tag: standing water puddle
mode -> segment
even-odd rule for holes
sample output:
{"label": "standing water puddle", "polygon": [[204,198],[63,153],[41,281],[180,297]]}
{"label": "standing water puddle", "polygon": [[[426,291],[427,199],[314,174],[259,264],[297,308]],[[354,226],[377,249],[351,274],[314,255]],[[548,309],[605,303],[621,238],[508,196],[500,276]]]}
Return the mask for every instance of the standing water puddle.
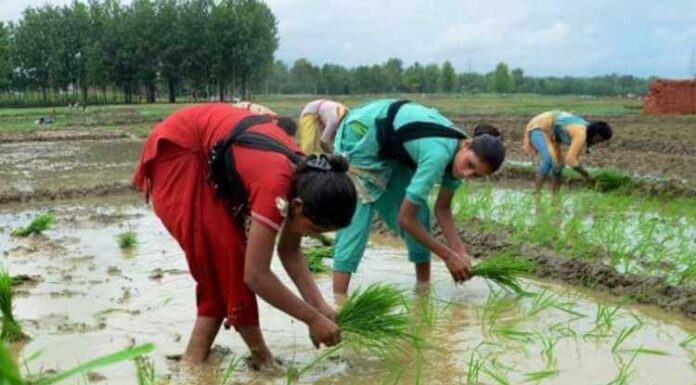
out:
{"label": "standing water puddle", "polygon": [[[56,213],[56,225],[44,235],[22,239],[10,237],[11,229],[28,223],[35,215],[49,209],[41,206],[16,206],[0,209],[0,251],[6,267],[14,274],[40,275],[40,283],[18,287],[15,297],[15,314],[32,338],[26,345],[12,347],[23,358],[40,351],[40,357],[27,364],[31,373],[68,367],[137,343],[154,342],[157,350],[151,355],[158,374],[171,384],[218,384],[217,377],[231,359],[226,350],[238,356],[247,354],[240,338],[232,331],[222,331],[216,340],[219,345],[213,365],[193,370],[166,358],[183,351],[195,317],[194,283],[190,277],[181,250],[150,210],[131,196],[71,205],[67,203],[49,207]],[[466,384],[469,362],[481,362],[480,383],[521,383],[533,375],[549,377],[541,383],[562,384],[608,384],[624,370],[631,384],[695,384],[696,342],[683,343],[696,329],[696,322],[661,313],[653,308],[617,307],[615,298],[605,298],[553,284],[528,280],[530,291],[545,293],[539,298],[513,299],[478,278],[455,288],[441,262],[434,263],[433,288],[442,316],[425,335],[428,345],[420,361],[407,351],[397,365],[387,365],[352,352],[324,362],[301,377],[300,383],[342,384],[383,383],[416,383],[416,372],[423,384]],[[260,301],[261,323],[270,348],[281,359],[301,365],[315,357],[305,326]],[[354,281],[353,288],[376,282],[395,284],[410,291],[415,277],[403,250],[374,241]],[[124,363],[98,370],[108,384],[134,384],[133,364]],[[286,382],[282,374],[255,373],[239,368],[235,374],[235,382],[261,384]],[[131,252],[120,251],[115,235],[130,229],[137,233],[139,245]],[[330,274],[319,275],[316,280],[325,296],[331,296]],[[272,266],[286,284],[290,282],[276,258]],[[625,341],[614,347],[620,333],[634,327]]]}

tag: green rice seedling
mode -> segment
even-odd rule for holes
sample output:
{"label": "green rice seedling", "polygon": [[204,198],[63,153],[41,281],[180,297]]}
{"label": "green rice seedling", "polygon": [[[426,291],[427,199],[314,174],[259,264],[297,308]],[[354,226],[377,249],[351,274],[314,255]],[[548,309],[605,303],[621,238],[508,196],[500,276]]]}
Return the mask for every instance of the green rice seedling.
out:
{"label": "green rice seedling", "polygon": [[304,253],[307,260],[308,266],[310,271],[314,273],[320,273],[325,272],[329,269],[323,264],[323,259],[328,258],[332,258],[333,254],[333,246],[322,246],[320,247],[315,247],[307,249]]}
{"label": "green rice seedling", "polygon": [[32,382],[33,385],[50,385],[58,383],[76,375],[97,369],[98,368],[115,364],[124,361],[132,360],[151,352],[155,349],[153,344],[145,344],[140,346],[130,347],[122,350],[84,363],[74,368],[33,381]]}
{"label": "green rice seedling", "polygon": [[545,380],[557,377],[561,372],[558,370],[545,370],[541,371],[526,373],[524,374],[526,383],[539,383]]}
{"label": "green rice seedling", "polygon": [[515,258],[508,254],[504,253],[485,260],[472,267],[472,275],[484,278],[492,281],[504,288],[518,294],[529,294],[522,288],[517,276],[531,273],[535,267],[534,263],[520,258]]}
{"label": "green rice seedling", "polygon": [[534,333],[523,330],[516,329],[509,327],[503,327],[501,328],[494,329],[494,333],[504,338],[524,343],[533,343],[535,335]]}
{"label": "green rice seedling", "polygon": [[560,337],[551,337],[543,335],[539,333],[537,335],[540,342],[541,342],[542,348],[540,352],[540,355],[546,366],[546,368],[553,368],[556,364],[556,358],[554,352],[556,346],[560,340]]}
{"label": "green rice seedling", "polygon": [[242,362],[244,357],[240,356],[233,355],[225,370],[220,373],[219,378],[219,385],[231,385],[234,377],[234,373]]}
{"label": "green rice seedling", "polygon": [[480,383],[479,376],[480,378],[480,372],[483,366],[484,361],[478,357],[476,350],[471,353],[468,363],[467,375],[466,380],[466,385],[479,385]]}
{"label": "green rice seedling", "polygon": [[153,362],[150,358],[143,356],[134,358],[133,360],[136,370],[136,376],[138,381],[138,385],[157,385],[158,382]]}
{"label": "green rice seedling", "polygon": [[614,321],[621,307],[620,305],[614,306],[608,306],[601,303],[597,305],[597,311],[595,321],[595,329],[600,330],[610,330],[613,326]]}
{"label": "green rice seedling", "polygon": [[507,376],[507,374],[500,371],[495,368],[494,365],[485,366],[480,369],[491,378],[496,383],[500,385],[511,385],[511,383]]}
{"label": "green rice seedling", "polygon": [[499,290],[492,290],[490,294],[487,298],[486,302],[482,308],[481,317],[481,325],[488,331],[493,330],[498,323],[505,318],[504,315],[520,303],[520,296],[508,296],[506,289],[501,289]]}
{"label": "green rice seedling", "polygon": [[29,225],[15,229],[12,233],[12,236],[22,237],[26,237],[33,234],[41,234],[52,226],[55,221],[54,214],[51,212],[47,212],[36,217],[31,221]]}
{"label": "green rice seedling", "polygon": [[617,376],[610,382],[606,385],[628,385],[628,381],[630,376],[632,372],[632,366],[636,358],[638,353],[634,353],[630,359],[627,363],[621,362]]}
{"label": "green rice seedling", "polygon": [[679,344],[679,346],[683,348],[683,349],[690,350],[692,344],[696,344],[696,333],[693,333],[684,338]]}
{"label": "green rice seedling", "polygon": [[18,366],[12,357],[9,350],[4,343],[0,341],[0,384],[5,385],[25,385],[26,383],[22,378]]}
{"label": "green rice seedling", "polygon": [[12,279],[7,271],[0,270],[0,311],[2,314],[2,331],[0,335],[0,339],[4,341],[14,342],[22,340],[28,337],[23,332],[19,323],[15,319],[13,315],[12,292]]}
{"label": "green rice seedling", "polygon": [[614,343],[612,347],[612,352],[617,353],[621,347],[629,337],[639,329],[640,329],[641,325],[637,324],[630,327],[627,327],[621,330]]}
{"label": "green rice seedling", "polygon": [[624,188],[628,188],[633,185],[633,181],[631,177],[624,174],[618,170],[608,169],[603,169],[593,173],[592,176],[594,180],[594,188],[599,191],[604,192],[612,191]]}
{"label": "green rice seedling", "polygon": [[409,331],[411,322],[407,300],[403,291],[393,286],[374,284],[363,290],[359,289],[350,295],[337,314],[336,320],[345,342],[351,344],[358,349],[365,349],[381,357],[388,357],[408,342],[415,343],[419,338]]}
{"label": "green rice seedling", "polygon": [[646,354],[650,355],[663,356],[669,356],[670,354],[671,353],[661,350],[642,347],[635,349],[628,349],[622,350],[622,352],[627,353]]}
{"label": "green rice seedling", "polygon": [[118,234],[117,237],[119,247],[123,250],[133,249],[138,243],[137,235],[134,231],[128,230],[128,231]]}

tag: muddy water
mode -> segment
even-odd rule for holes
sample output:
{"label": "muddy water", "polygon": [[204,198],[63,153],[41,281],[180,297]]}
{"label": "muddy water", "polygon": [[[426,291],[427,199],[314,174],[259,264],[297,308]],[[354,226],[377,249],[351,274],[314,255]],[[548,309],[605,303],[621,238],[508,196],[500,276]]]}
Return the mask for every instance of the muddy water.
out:
{"label": "muddy water", "polygon": [[[39,283],[18,287],[14,312],[32,338],[25,346],[13,346],[24,358],[41,351],[40,358],[29,363],[30,371],[65,368],[134,343],[153,342],[158,348],[152,355],[157,371],[168,384],[216,384],[219,370],[229,362],[231,354],[245,355],[243,344],[234,332],[222,331],[212,365],[194,370],[165,358],[182,352],[195,315],[193,283],[180,250],[148,208],[129,196],[102,201],[67,203],[52,207],[58,218],[54,229],[41,236],[21,240],[9,236],[11,229],[23,224],[47,208],[40,205],[0,208],[0,250],[3,260],[13,274],[41,275]],[[622,346],[623,350],[642,348],[659,350],[666,355],[638,354],[633,363],[630,384],[695,384],[696,370],[690,363],[690,352],[678,345],[690,333],[696,332],[696,322],[666,315],[652,308],[622,307],[613,319],[611,327],[595,330],[598,306],[615,306],[615,298],[604,298],[547,283],[528,281],[529,290],[553,293],[574,312],[586,315],[581,318],[557,309],[540,310],[531,299],[511,300],[498,307],[490,299],[494,291],[479,278],[455,288],[442,264],[435,263],[433,291],[441,303],[450,303],[441,310],[442,319],[424,336],[434,348],[426,350],[420,362],[407,348],[398,365],[384,365],[364,355],[347,354],[325,362],[303,376],[299,382],[325,384],[393,383],[399,374],[398,383],[415,383],[417,370],[422,384],[465,384],[470,356],[481,358],[489,374],[481,372],[480,382],[491,384],[493,375],[504,376],[512,383],[522,383],[526,373],[550,369],[559,373],[544,383],[581,384],[606,384],[614,379],[633,354],[629,352],[612,353],[612,345],[623,328],[640,325]],[[261,309],[262,326],[271,349],[283,360],[301,365],[308,362],[316,355],[307,337],[306,327],[262,302]],[[354,285],[364,285],[381,280],[411,290],[414,276],[403,252],[392,240],[386,244],[375,238],[364,259]],[[126,363],[98,370],[108,384],[134,384],[133,365]],[[240,367],[235,373],[235,380],[244,383],[286,383],[282,373],[252,373]],[[132,252],[121,252],[114,237],[129,228],[138,233],[139,246]],[[324,295],[330,295],[330,275],[320,275],[316,278]],[[555,342],[551,356],[544,359],[542,337]],[[278,261],[274,261],[274,270],[288,283]],[[519,335],[527,336],[528,342],[519,342]]]}
{"label": "muddy water", "polygon": [[0,144],[0,193],[13,191],[30,192],[39,189],[57,190],[63,188],[91,187],[97,185],[118,182],[127,182],[131,175],[143,143],[137,140],[117,140],[85,141],[76,141],[6,143]]}

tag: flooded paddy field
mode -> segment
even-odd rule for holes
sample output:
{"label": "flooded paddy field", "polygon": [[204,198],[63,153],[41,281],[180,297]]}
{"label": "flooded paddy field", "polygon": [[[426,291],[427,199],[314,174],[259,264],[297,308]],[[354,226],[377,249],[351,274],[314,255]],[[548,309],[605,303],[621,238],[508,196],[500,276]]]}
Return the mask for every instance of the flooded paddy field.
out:
{"label": "flooded paddy field", "polygon": [[[378,282],[393,284],[407,292],[415,315],[414,327],[428,344],[420,351],[407,346],[394,362],[384,362],[364,352],[343,351],[332,355],[300,376],[298,384],[510,384],[533,383],[564,384],[696,384],[696,200],[691,196],[603,193],[573,185],[554,198],[549,194],[533,195],[529,176],[503,172],[496,181],[467,183],[458,193],[454,209],[463,239],[477,259],[507,252],[539,264],[538,270],[523,282],[535,296],[515,297],[478,278],[456,287],[441,261],[434,262],[432,292],[428,295],[414,291],[414,275],[401,242],[377,228],[352,289]],[[183,352],[195,315],[194,285],[179,247],[146,205],[130,189],[131,175],[149,128],[181,104],[131,107],[98,107],[83,115],[59,109],[55,126],[39,130],[31,121],[48,110],[0,111],[0,264],[21,279],[13,289],[15,316],[31,339],[10,345],[13,356],[28,360],[21,370],[30,376],[65,369],[134,344],[153,342],[157,348],[149,355],[161,384],[222,384],[223,372],[235,362],[232,383],[287,384],[287,372],[311,363],[319,354],[310,343],[306,327],[260,301],[261,322],[269,347],[284,363],[275,371],[259,373],[245,368],[246,349],[235,331],[221,331],[211,363],[195,369],[174,359]],[[612,141],[583,156],[583,162],[595,168],[613,168],[632,176],[674,181],[683,192],[696,187],[696,120],[693,116],[653,117],[623,112],[623,101],[613,101],[609,110],[598,109],[599,101],[585,112],[612,122],[616,133]],[[510,165],[531,161],[520,149],[523,126],[539,108],[552,109],[550,104],[531,104],[503,112],[490,108],[490,99],[460,111],[461,100],[435,100],[431,102],[466,127],[484,121],[502,127]],[[132,361],[96,370],[65,383],[136,384]],[[50,210],[55,217],[54,226],[43,234],[18,239],[10,233]],[[281,113],[296,114],[307,99],[269,100],[267,104]],[[126,252],[119,247],[119,234],[133,232],[138,246]],[[331,274],[315,275],[324,296],[331,298]],[[272,266],[286,284],[290,282],[275,259]],[[571,112],[588,107],[581,103]]]}
{"label": "flooded paddy field", "polygon": [[[431,314],[422,333],[429,346],[419,353],[406,348],[395,364],[385,364],[364,353],[344,352],[322,362],[299,378],[299,383],[333,384],[388,383],[468,384],[520,383],[534,378],[543,383],[583,384],[605,384],[625,375],[630,384],[695,384],[696,372],[696,321],[663,312],[654,307],[630,305],[618,298],[538,280],[525,280],[527,290],[538,294],[534,297],[514,297],[478,278],[455,287],[442,263],[436,263],[430,302],[413,292],[414,277],[405,252],[392,241],[374,237],[353,287],[359,287],[378,281],[397,285],[410,293],[415,313]],[[194,286],[181,251],[148,207],[132,195],[96,199],[3,206],[0,210],[0,251],[11,274],[32,277],[15,288],[15,315],[32,339],[11,346],[19,357],[40,356],[27,364],[30,373],[66,368],[135,343],[153,342],[157,347],[150,357],[163,384],[215,384],[232,358],[247,355],[240,338],[232,331],[223,331],[218,337],[215,357],[207,367],[194,369],[167,358],[182,353],[195,316]],[[272,351],[286,364],[276,372],[255,373],[241,365],[234,371],[234,383],[286,383],[284,369],[309,363],[317,354],[309,342],[306,327],[261,301],[262,325]],[[26,224],[36,215],[50,209],[57,219],[52,230],[25,239],[10,236],[12,229]],[[133,384],[135,373],[132,363],[123,363],[93,372],[88,378],[110,384]],[[116,235],[130,230],[137,234],[138,246],[129,252],[120,250]],[[324,295],[331,298],[330,274],[315,277]],[[272,268],[288,283],[277,260]]]}

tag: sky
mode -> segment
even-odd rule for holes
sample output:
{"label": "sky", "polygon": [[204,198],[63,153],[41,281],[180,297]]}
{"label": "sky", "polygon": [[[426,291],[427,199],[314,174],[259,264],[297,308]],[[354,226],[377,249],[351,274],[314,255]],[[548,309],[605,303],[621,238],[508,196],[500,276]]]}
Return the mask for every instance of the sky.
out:
{"label": "sky", "polygon": [[[280,42],[276,57],[290,64],[302,56],[317,64],[334,63],[348,66],[381,63],[392,57],[401,58],[407,65],[416,61],[423,63],[441,63],[448,59],[460,71],[488,72],[499,62],[504,61],[512,68],[521,67],[528,75],[587,76],[613,73],[678,78],[687,78],[692,71],[692,53],[696,48],[696,0],[478,0],[265,0],[278,19]],[[0,0],[0,20],[17,20],[25,7],[47,3],[64,4],[72,0]]]}

